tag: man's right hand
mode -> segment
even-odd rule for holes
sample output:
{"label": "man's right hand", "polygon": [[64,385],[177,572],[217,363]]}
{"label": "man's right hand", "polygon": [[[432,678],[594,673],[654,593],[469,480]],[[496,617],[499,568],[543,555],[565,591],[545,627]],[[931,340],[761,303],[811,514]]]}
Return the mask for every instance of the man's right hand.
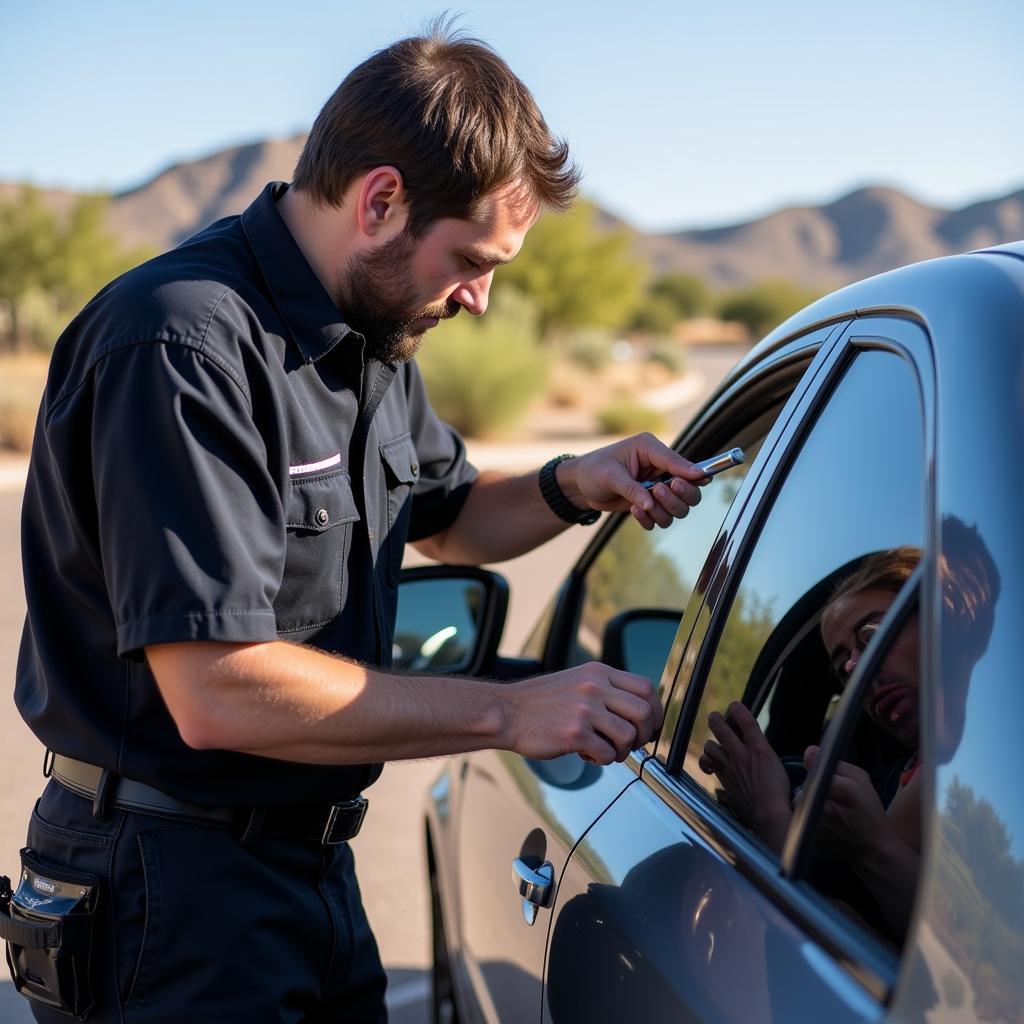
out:
{"label": "man's right hand", "polygon": [[593,662],[581,666],[515,683],[503,688],[509,715],[505,747],[527,757],[545,760],[574,752],[587,760],[603,764],[624,760],[631,750],[644,744],[662,727],[663,711],[656,690],[649,679]]}

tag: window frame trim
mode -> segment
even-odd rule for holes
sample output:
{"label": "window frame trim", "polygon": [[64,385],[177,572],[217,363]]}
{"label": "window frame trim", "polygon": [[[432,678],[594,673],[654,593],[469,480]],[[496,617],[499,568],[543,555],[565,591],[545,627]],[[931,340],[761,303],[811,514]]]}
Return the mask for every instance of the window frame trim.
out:
{"label": "window frame trim", "polygon": [[[696,833],[762,891],[883,1007],[891,1002],[922,914],[922,897],[929,869],[928,850],[922,849],[918,889],[903,951],[897,955],[853,922],[827,910],[822,898],[799,877],[784,873],[783,864],[799,865],[807,855],[803,847],[813,839],[817,818],[806,813],[790,851],[797,824],[792,823],[782,855],[777,862],[694,781],[681,768],[707,677],[707,670],[757,539],[804,441],[859,352],[878,350],[891,352],[908,364],[917,386],[922,424],[922,559],[913,576],[901,592],[901,605],[916,604],[920,615],[920,651],[922,678],[934,678],[939,665],[937,614],[938,595],[936,553],[940,528],[935,479],[937,436],[935,359],[929,327],[916,317],[885,311],[878,314],[865,313],[846,323],[843,330],[824,343],[816,358],[821,364],[807,379],[783,435],[773,446],[736,522],[735,558],[728,564],[726,551],[719,553],[713,573],[725,572],[725,579],[700,637],[695,626],[679,659],[679,672],[689,656],[691,664],[681,711],[666,759],[647,757],[640,776],[656,795]],[[922,777],[922,836],[930,835],[935,814],[935,764]],[[932,687],[921,687],[922,750],[935,751]],[[906,609],[892,608],[885,618],[890,623],[878,639],[876,658],[883,656],[893,642]],[[845,719],[837,716],[838,732],[843,730]]]}

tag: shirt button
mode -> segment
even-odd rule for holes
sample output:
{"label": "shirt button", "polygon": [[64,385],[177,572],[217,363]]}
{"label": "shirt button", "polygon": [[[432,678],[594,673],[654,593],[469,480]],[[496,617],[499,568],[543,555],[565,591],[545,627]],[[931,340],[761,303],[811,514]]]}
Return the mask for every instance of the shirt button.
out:
{"label": "shirt button", "polygon": [[414,474],[418,473],[419,469],[418,463],[414,462],[411,465],[411,469]]}
{"label": "shirt button", "polygon": [[322,526],[326,525],[329,520],[329,514],[327,510],[321,507],[315,514],[316,523]]}

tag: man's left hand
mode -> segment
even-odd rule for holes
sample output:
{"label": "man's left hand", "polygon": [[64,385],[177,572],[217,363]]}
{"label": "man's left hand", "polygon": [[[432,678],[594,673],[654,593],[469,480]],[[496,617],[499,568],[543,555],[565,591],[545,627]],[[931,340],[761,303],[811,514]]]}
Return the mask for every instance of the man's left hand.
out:
{"label": "man's left hand", "polygon": [[[629,511],[643,528],[650,531],[655,525],[665,528],[675,519],[683,518],[702,499],[698,483],[709,480],[695,466],[649,433],[637,435],[560,464],[555,471],[559,486],[573,504],[603,511]],[[670,481],[656,483],[650,490],[644,487],[642,482],[656,479],[666,473],[674,475]]]}

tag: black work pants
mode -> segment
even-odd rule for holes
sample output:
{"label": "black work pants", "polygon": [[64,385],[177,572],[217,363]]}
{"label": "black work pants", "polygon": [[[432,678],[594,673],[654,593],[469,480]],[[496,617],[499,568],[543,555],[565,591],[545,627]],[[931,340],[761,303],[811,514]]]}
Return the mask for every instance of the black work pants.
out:
{"label": "black work pants", "polygon": [[[387,1020],[384,1005],[385,974],[363,909],[348,843],[326,848],[313,841],[264,834],[246,848],[231,830],[115,809],[103,823],[94,819],[90,803],[51,781],[37,804],[30,823],[27,842],[39,862],[95,875],[100,879],[92,969],[97,1001],[89,1020],[101,1024],[223,1024],[239,1020],[251,1024],[328,1024],[378,1024]],[[65,1024],[72,1018],[33,1003],[37,1022]]]}

